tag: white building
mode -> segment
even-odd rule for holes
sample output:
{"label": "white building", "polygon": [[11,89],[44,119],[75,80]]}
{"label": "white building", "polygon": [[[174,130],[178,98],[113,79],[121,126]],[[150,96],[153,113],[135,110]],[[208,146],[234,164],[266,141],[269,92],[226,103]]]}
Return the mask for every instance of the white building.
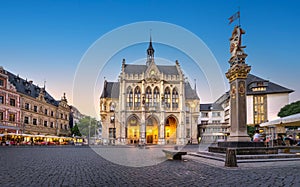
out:
{"label": "white building", "polygon": [[[261,78],[251,74],[249,74],[246,81],[247,89],[247,125],[253,126],[257,126],[261,123],[274,120],[279,118],[277,115],[281,108],[288,104],[289,104],[289,94],[293,92],[293,90],[284,87],[270,81]],[[201,114],[200,119],[201,123],[199,126],[199,132],[202,132],[201,136],[214,136],[210,140],[223,139],[222,135],[217,133],[223,133],[222,129],[226,127],[226,123],[228,128],[230,127],[230,103],[229,101],[230,97],[229,92],[227,92],[224,94],[212,104],[201,104],[200,109]],[[212,113],[220,112],[220,117],[218,118]],[[211,111],[206,107],[212,106]],[[214,129],[212,130],[204,130],[207,128]],[[225,135],[228,131],[230,130],[225,131]]]}

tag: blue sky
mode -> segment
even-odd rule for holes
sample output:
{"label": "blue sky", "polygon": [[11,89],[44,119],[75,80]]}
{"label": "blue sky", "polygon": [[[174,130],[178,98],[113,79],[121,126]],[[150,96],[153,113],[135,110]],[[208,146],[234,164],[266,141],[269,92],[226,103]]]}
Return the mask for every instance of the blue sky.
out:
{"label": "blue sky", "polygon": [[[229,50],[229,38],[234,25],[228,25],[228,18],[240,8],[241,14],[241,24],[246,33],[243,38],[243,44],[248,47],[244,51],[248,54],[247,63],[252,66],[252,73],[296,91],[290,95],[290,101],[300,100],[300,85],[298,81],[300,65],[298,56],[300,52],[299,43],[300,15],[299,10],[300,2],[296,0],[287,1],[281,0],[274,1],[268,0],[264,1],[256,0],[247,1],[243,0],[233,0],[229,1],[219,0],[195,0],[133,1],[118,1],[106,0],[100,1],[68,0],[34,1],[26,0],[22,1],[6,0],[0,0],[0,65],[6,69],[25,78],[29,79],[40,85],[46,80],[47,90],[58,100],[65,91],[71,104],[73,79],[78,65],[82,57],[91,45],[104,34],[124,25],[144,21],[160,21],[175,24],[188,30],[202,39],[215,56],[224,75],[228,68]],[[179,53],[158,44],[154,45],[157,56],[172,60],[177,59],[184,65],[186,58]],[[122,58],[136,59],[125,52],[113,57],[115,70],[108,74],[119,74]],[[201,80],[197,80],[197,85],[202,102],[211,102],[214,100],[205,95],[201,85]],[[138,58],[145,57],[146,44],[133,47],[129,51],[137,50]],[[123,53],[128,56],[121,57]],[[186,72],[190,71],[187,67]]]}

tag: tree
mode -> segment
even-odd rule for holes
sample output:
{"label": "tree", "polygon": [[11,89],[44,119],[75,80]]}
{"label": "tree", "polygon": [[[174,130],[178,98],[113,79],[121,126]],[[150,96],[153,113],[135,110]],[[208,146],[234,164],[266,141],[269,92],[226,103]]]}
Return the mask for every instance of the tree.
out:
{"label": "tree", "polygon": [[247,132],[250,137],[254,137],[253,136],[255,132],[255,127],[247,125]]}
{"label": "tree", "polygon": [[282,108],[281,109],[277,115],[280,117],[290,116],[291,115],[295,114],[300,113],[300,101],[296,101],[298,102],[294,102],[290,104],[286,105]]}
{"label": "tree", "polygon": [[72,128],[71,129],[71,134],[75,136],[82,136],[82,134],[81,134],[77,124],[74,124],[76,125]]}
{"label": "tree", "polygon": [[94,118],[89,117],[91,116],[87,116],[83,118],[79,121],[78,126],[78,128],[83,136],[88,136],[89,134],[89,127],[90,125],[90,130],[91,134],[93,134],[94,136],[95,128],[98,129],[99,127],[98,128],[98,123],[96,119]]}

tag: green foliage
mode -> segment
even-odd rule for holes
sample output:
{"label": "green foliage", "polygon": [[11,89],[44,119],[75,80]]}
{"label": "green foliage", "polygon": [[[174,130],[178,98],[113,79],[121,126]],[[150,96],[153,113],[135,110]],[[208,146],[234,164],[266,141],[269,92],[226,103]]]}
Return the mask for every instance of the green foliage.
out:
{"label": "green foliage", "polygon": [[255,133],[255,127],[251,126],[248,126],[247,124],[247,132],[250,137],[254,137],[253,136]]}
{"label": "green foliage", "polygon": [[71,134],[75,136],[82,136],[82,134],[81,134],[77,124],[75,124],[75,125],[71,130]]}
{"label": "green foliage", "polygon": [[291,115],[295,114],[300,113],[300,101],[296,101],[298,102],[294,102],[283,107],[277,115],[280,117],[290,116]]}
{"label": "green foliage", "polygon": [[91,136],[95,134],[95,127],[96,129],[98,128],[98,124],[96,119],[94,118],[89,117],[91,116],[87,116],[83,118],[79,121],[78,127],[80,131],[83,136],[88,136],[89,134],[89,127],[90,129]]}

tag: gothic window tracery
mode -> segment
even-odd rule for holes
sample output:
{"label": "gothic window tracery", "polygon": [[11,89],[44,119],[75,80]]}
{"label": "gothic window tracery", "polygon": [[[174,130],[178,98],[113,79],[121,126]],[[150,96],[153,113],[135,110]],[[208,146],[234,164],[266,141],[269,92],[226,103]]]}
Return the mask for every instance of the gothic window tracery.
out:
{"label": "gothic window tracery", "polygon": [[140,107],[141,105],[141,92],[140,87],[137,86],[135,89],[134,94],[134,104],[135,102],[134,106],[136,107]]}
{"label": "gothic window tracery", "polygon": [[172,108],[177,109],[178,107],[178,105],[179,101],[177,100],[179,100],[177,88],[174,88],[172,94]]}
{"label": "gothic window tracery", "polygon": [[158,106],[159,104],[159,97],[160,95],[158,87],[155,87],[153,95],[153,104],[154,106]]}
{"label": "gothic window tracery", "polygon": [[170,98],[171,100],[170,94],[170,90],[168,86],[165,90],[164,95],[165,102],[165,106],[168,108],[170,108],[170,101],[171,103]]}
{"label": "gothic window tracery", "polygon": [[133,92],[131,87],[129,86],[127,90],[127,105],[128,107],[132,107],[133,105]]}
{"label": "gothic window tracery", "polygon": [[151,106],[152,104],[152,91],[150,87],[147,87],[146,92],[146,99],[145,103],[147,107]]}

